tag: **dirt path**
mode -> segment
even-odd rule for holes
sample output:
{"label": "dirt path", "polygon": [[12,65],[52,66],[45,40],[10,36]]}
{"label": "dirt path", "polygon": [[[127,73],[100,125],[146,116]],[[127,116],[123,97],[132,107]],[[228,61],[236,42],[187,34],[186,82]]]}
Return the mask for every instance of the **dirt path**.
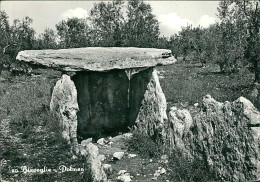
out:
{"label": "dirt path", "polygon": [[[120,170],[125,170],[127,174],[128,173],[129,173],[133,182],[148,182],[152,181],[159,182],[163,182],[167,181],[168,178],[167,173],[167,168],[166,170],[166,174],[162,174],[158,176],[160,177],[155,178],[154,174],[156,170],[163,168],[165,165],[159,161],[155,159],[151,159],[140,157],[142,156],[135,154],[138,156],[134,157],[130,157],[130,155],[135,153],[127,151],[126,138],[122,135],[118,135],[118,136],[111,138],[106,138],[105,140],[113,143],[110,145],[102,145],[96,144],[98,145],[100,154],[104,154],[106,158],[103,162],[103,164],[110,164],[112,167],[112,172],[109,176],[108,174],[108,179],[111,181],[117,181],[117,177],[120,176],[118,173]],[[113,159],[113,154],[116,152],[124,152],[124,156],[122,159],[118,160]]]}

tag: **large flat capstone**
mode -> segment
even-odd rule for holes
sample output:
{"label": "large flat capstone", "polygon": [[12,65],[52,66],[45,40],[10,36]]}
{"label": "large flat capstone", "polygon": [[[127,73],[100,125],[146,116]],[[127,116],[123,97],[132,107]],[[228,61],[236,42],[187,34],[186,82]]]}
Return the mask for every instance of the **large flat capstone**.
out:
{"label": "large flat capstone", "polygon": [[19,52],[16,58],[17,60],[33,64],[44,66],[55,69],[63,71],[105,71],[115,69],[140,68],[145,67],[154,67],[158,65],[167,65],[176,62],[176,59],[171,55],[171,50],[163,49],[148,48],[120,47],[88,47],[86,48],[60,49],[58,50],[27,50]]}

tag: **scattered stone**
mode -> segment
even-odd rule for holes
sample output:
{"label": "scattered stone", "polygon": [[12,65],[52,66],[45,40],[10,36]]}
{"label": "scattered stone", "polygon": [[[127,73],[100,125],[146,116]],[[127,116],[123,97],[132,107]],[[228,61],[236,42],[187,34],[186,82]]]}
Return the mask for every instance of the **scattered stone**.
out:
{"label": "scattered stone", "polygon": [[160,176],[160,170],[156,170],[154,174],[154,178],[155,176],[156,178]]}
{"label": "scattered stone", "polygon": [[119,175],[124,174],[128,171],[124,170],[120,170],[117,174]]}
{"label": "scattered stone", "polygon": [[113,155],[113,159],[120,160],[123,158],[124,154],[124,152],[115,152]]}
{"label": "scattered stone", "polygon": [[117,180],[120,182],[131,182],[132,181],[130,176],[129,173],[125,173],[127,174],[123,174],[117,177]]}
{"label": "scattered stone", "polygon": [[124,133],[123,136],[124,138],[129,139],[133,137],[133,134],[131,133]]}
{"label": "scattered stone", "polygon": [[133,158],[137,156],[136,154],[128,154],[129,158]]}
{"label": "scattered stone", "polygon": [[152,177],[154,178],[150,178],[153,180],[157,180],[157,177]]}
{"label": "scattered stone", "polygon": [[199,106],[199,103],[195,103],[194,106],[197,107]]}
{"label": "scattered stone", "polygon": [[105,145],[105,143],[106,143],[104,138],[100,138],[97,142],[97,144],[101,145]]}
{"label": "scattered stone", "polygon": [[166,174],[166,170],[163,168],[160,169],[160,174]]}
{"label": "scattered stone", "polygon": [[151,160],[150,158],[149,162],[153,162],[152,158]]}

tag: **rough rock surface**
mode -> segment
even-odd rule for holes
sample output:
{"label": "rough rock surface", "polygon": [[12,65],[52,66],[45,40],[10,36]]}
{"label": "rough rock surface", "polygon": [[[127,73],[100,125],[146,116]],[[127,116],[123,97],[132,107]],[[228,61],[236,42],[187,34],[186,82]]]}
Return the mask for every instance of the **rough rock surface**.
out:
{"label": "rough rock surface", "polygon": [[209,95],[206,95],[203,100],[203,107],[201,112],[194,117],[193,122],[190,118],[190,114],[186,111],[180,110],[171,111],[169,115],[169,120],[171,127],[172,146],[174,149],[179,148],[189,154],[196,159],[200,158],[204,160],[209,168],[214,170],[221,179],[223,181],[244,181],[255,180],[259,178],[260,171],[259,167],[260,151],[259,153],[260,129],[260,113],[253,105],[250,101],[242,97],[231,103],[227,101],[223,103],[218,102]]}
{"label": "rough rock surface", "polygon": [[167,105],[165,96],[161,88],[156,70],[152,71],[152,76],[147,86],[147,89],[144,94],[144,98],[141,104],[141,106],[136,120],[136,124],[138,129],[152,137],[156,137],[164,134],[163,128],[164,124],[167,119],[166,108],[167,110]]}
{"label": "rough rock surface", "polygon": [[84,156],[87,158],[87,162],[90,166],[91,180],[94,182],[103,182],[107,181],[107,177],[105,172],[104,171],[102,164],[99,157],[99,151],[97,146],[92,143],[89,143],[85,145],[79,145],[79,149],[80,155]]}
{"label": "rough rock surface", "polygon": [[77,114],[79,107],[78,108],[77,95],[77,91],[73,81],[71,80],[69,76],[64,74],[61,78],[62,79],[58,80],[53,90],[50,106],[51,111],[59,117],[59,121],[62,128],[62,134],[65,139],[71,144],[74,146],[78,145],[77,144]]}
{"label": "rough rock surface", "polygon": [[55,69],[63,71],[105,71],[115,69],[137,68],[150,67],[154,67],[157,65],[166,65],[175,63],[176,59],[171,55],[171,51],[166,49],[145,48],[123,47],[112,47],[108,48],[102,47],[88,47],[86,48],[60,49],[58,50],[28,50],[19,52],[16,58],[17,60],[27,62],[32,64],[41,65]]}
{"label": "rough rock surface", "polygon": [[176,107],[172,107],[170,110],[168,119],[169,117],[170,133],[170,142],[175,145],[173,146],[178,146],[179,149],[184,149],[186,148],[185,143],[186,143],[185,140],[186,139],[188,134],[189,134],[190,128],[193,122],[191,115],[188,110],[184,109],[177,109]]}

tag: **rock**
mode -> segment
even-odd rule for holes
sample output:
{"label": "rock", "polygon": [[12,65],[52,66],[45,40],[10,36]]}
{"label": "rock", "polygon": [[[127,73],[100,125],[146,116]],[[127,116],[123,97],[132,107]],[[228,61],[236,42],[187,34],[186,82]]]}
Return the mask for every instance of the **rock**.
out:
{"label": "rock", "polygon": [[128,154],[129,158],[133,158],[137,156],[136,154]]}
{"label": "rock", "polygon": [[124,170],[121,170],[116,174],[120,175],[124,174],[128,171]]}
{"label": "rock", "polygon": [[97,142],[97,144],[101,145],[105,145],[105,139],[104,138],[100,138]]}
{"label": "rock", "polygon": [[129,173],[124,173],[126,174],[121,174],[121,175],[117,177],[117,180],[120,182],[128,182],[132,181],[130,176]]}
{"label": "rock", "polygon": [[129,139],[133,137],[133,134],[131,133],[124,133],[123,136],[124,138]]}
{"label": "rock", "polygon": [[156,170],[154,174],[154,178],[155,176],[156,178],[160,176],[160,170]]}
{"label": "rock", "polygon": [[54,114],[58,116],[60,124],[61,124],[62,128],[62,135],[68,142],[74,146],[77,146],[77,113],[79,109],[77,99],[77,91],[75,86],[74,83],[69,76],[64,74],[61,78],[62,79],[58,80],[53,90],[53,91],[50,104],[50,109]]}
{"label": "rock", "polygon": [[85,48],[74,48],[70,49],[48,50],[28,50],[19,52],[16,58],[17,60],[25,62],[29,62],[31,64],[41,65],[62,71],[106,71],[114,69],[142,68],[143,67],[154,67],[157,65],[166,65],[175,63],[176,59],[171,55],[171,51],[166,49],[142,48],[137,48],[131,47],[127,48],[117,47],[110,48],[102,47],[89,47]]}
{"label": "rock", "polygon": [[109,164],[103,164],[103,169],[105,172],[105,173],[109,175],[113,173],[112,172],[113,170],[111,165]]}
{"label": "rock", "polygon": [[87,159],[87,163],[90,164],[91,173],[92,179],[92,181],[96,182],[107,181],[107,177],[103,169],[102,164],[99,158],[99,154],[98,147],[91,143],[88,143],[87,146],[83,146],[85,150],[86,150],[88,154]]}
{"label": "rock", "polygon": [[158,75],[156,70],[154,70],[151,77],[150,81],[147,86],[147,90],[145,92],[143,101],[142,101],[140,109],[137,117],[136,122],[137,127],[140,131],[145,133],[152,137],[162,136],[166,135],[165,134],[163,130],[163,127],[167,118],[166,110],[167,106],[166,99],[164,94],[162,91],[159,81]]}
{"label": "rock", "polygon": [[160,174],[166,174],[166,170],[163,168],[160,169]]}
{"label": "rock", "polygon": [[190,128],[193,122],[192,118],[188,110],[184,109],[178,109],[174,107],[175,108],[171,108],[169,114],[170,133],[170,142],[175,144],[176,148],[181,149],[179,150],[184,150],[186,146],[184,142],[183,143],[183,138],[184,138],[189,134]]}
{"label": "rock", "polygon": [[123,158],[124,154],[124,152],[116,152],[113,154],[113,158],[117,160],[121,160]]}
{"label": "rock", "polygon": [[173,149],[181,149],[183,154],[194,160],[202,160],[202,158],[208,167],[216,173],[220,181],[247,181],[259,179],[260,169],[260,153],[259,149],[260,141],[260,113],[253,105],[250,101],[243,97],[241,97],[231,103],[227,101],[223,103],[217,101],[208,95],[203,98],[202,111],[196,115],[191,119],[190,114],[186,111],[180,110],[170,111],[169,116],[170,132],[171,144]]}
{"label": "rock", "polygon": [[195,103],[194,106],[197,107],[199,106],[199,103]]}
{"label": "rock", "polygon": [[100,156],[99,154],[99,159],[102,163],[105,159],[106,161],[106,159],[105,155],[101,154]]}

